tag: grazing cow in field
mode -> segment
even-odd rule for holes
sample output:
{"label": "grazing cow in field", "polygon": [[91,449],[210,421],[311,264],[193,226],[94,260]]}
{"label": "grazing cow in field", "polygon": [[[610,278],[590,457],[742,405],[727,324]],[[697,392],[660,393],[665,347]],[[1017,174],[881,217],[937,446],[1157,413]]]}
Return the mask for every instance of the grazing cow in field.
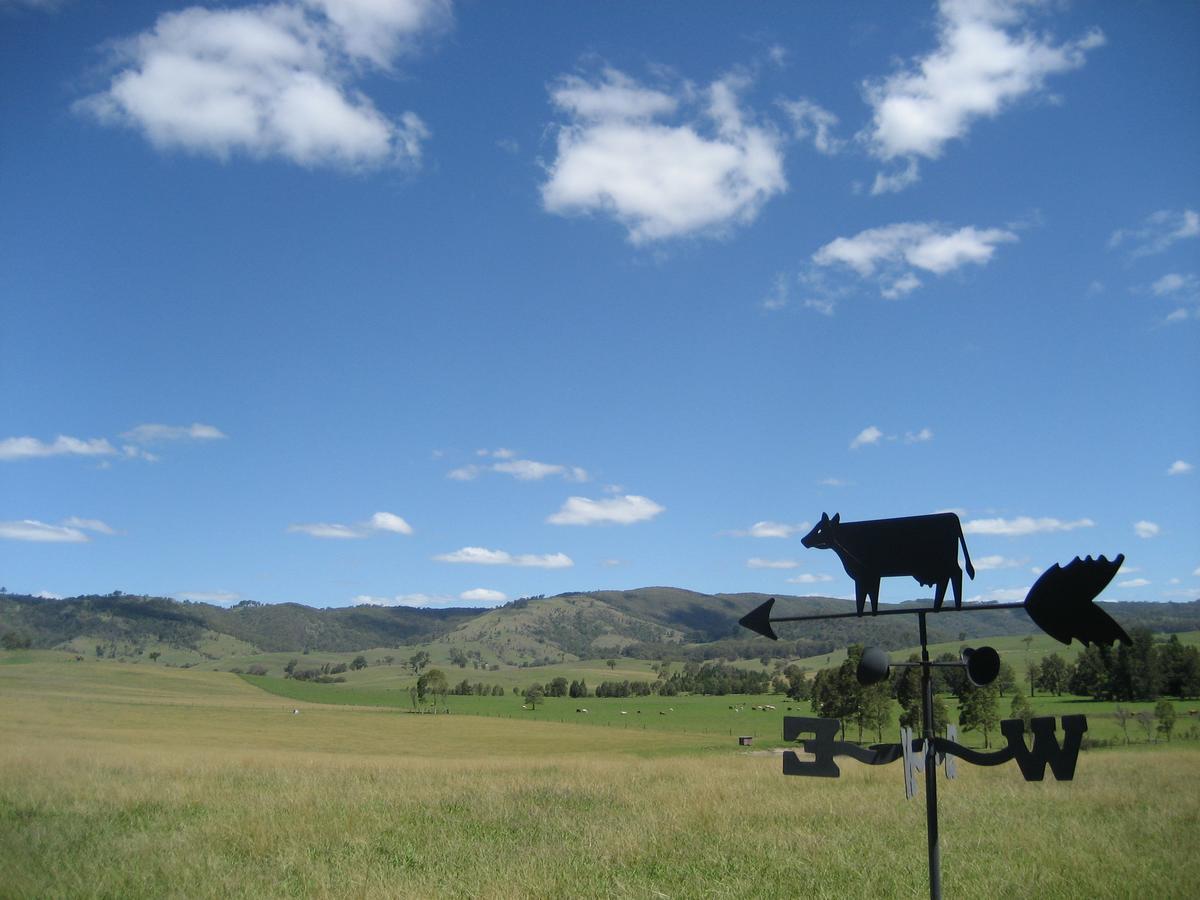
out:
{"label": "grazing cow in field", "polygon": [[820,521],[801,541],[806,548],[831,549],[838,555],[846,572],[855,582],[857,613],[862,616],[866,599],[870,597],[872,614],[877,612],[881,577],[909,575],[923,586],[935,586],[934,609],[941,608],[948,585],[952,587],[956,609],[961,607],[962,571],[958,564],[958,548],[961,544],[967,574],[973,579],[975,574],[957,515],[950,513],[889,519],[841,523],[839,513],[832,518],[823,513]]}

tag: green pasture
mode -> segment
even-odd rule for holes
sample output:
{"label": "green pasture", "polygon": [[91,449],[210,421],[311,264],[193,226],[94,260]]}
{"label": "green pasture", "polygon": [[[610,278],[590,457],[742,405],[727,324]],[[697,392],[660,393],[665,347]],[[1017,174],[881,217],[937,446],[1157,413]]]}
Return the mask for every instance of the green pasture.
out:
{"label": "green pasture", "polygon": [[[218,897],[513,898],[925,896],[924,804],[903,798],[898,766],[868,767],[846,761],[841,779],[784,778],[777,754],[739,751],[718,735],[455,715],[402,715],[394,709],[286,701],[229,674],[110,662],[84,664],[54,653],[0,654],[0,895],[7,897]],[[940,792],[946,896],[1045,897],[1193,897],[1200,891],[1200,859],[1185,852],[1200,824],[1200,753],[1190,741],[1139,753],[1085,753],[1073,783],[1025,783],[1012,765],[988,769],[966,766]]]}

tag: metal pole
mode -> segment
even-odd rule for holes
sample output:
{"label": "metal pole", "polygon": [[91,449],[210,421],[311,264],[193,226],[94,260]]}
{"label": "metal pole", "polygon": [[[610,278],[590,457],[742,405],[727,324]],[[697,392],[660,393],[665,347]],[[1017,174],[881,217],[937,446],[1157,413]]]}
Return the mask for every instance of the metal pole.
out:
{"label": "metal pole", "polygon": [[923,746],[925,757],[926,800],[930,900],[941,900],[940,850],[937,811],[936,752],[933,741],[935,734],[933,712],[933,692],[930,662],[927,644],[926,614],[923,610],[919,615],[919,630],[922,664],[923,714]]}

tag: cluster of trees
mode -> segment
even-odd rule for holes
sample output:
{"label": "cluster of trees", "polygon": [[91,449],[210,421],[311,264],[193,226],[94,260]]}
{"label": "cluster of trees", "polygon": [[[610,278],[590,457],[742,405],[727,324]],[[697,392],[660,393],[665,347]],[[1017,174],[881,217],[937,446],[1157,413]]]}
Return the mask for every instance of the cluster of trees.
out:
{"label": "cluster of trees", "polygon": [[[347,681],[343,674],[351,667],[345,663],[326,663],[318,668],[298,668],[298,660],[293,658],[284,666],[285,678],[320,683],[339,683]],[[356,661],[363,660],[363,665],[358,668],[365,667],[365,659],[359,657]]]}
{"label": "cluster of trees", "polygon": [[722,695],[734,693],[756,694],[769,692],[771,680],[765,672],[741,668],[715,661],[703,663],[688,660],[681,670],[673,673],[664,680],[660,674],[662,686],[657,692],[670,695],[687,692],[709,695]]}
{"label": "cluster of trees", "polygon": [[0,637],[0,649],[8,650],[27,649],[31,647],[32,643],[32,639],[27,635],[22,634],[16,631],[5,631]]}
{"label": "cluster of trees", "polygon": [[1156,700],[1163,696],[1174,696],[1183,699],[1200,697],[1200,648],[1182,645],[1175,634],[1157,645],[1147,629],[1133,629],[1130,634],[1132,646],[1089,646],[1071,666],[1046,656],[1041,663],[1031,667],[1034,684],[1052,693],[1062,693],[1064,689],[1070,693],[1105,700],[1134,701]]}
{"label": "cluster of trees", "polygon": [[472,684],[466,678],[450,689],[449,694],[457,696],[503,696],[505,691],[502,685],[489,685],[479,682]]}

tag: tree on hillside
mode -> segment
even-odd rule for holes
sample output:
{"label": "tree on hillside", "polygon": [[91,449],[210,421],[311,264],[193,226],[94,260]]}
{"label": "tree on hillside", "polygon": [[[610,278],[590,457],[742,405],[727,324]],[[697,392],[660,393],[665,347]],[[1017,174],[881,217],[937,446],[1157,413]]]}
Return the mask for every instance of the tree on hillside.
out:
{"label": "tree on hillside", "polygon": [[1169,701],[1165,699],[1160,699],[1156,705],[1154,713],[1157,723],[1156,729],[1169,743],[1171,734],[1173,730],[1176,716],[1173,704]]}
{"label": "tree on hillside", "polygon": [[990,733],[999,725],[999,715],[997,707],[998,693],[993,683],[982,687],[971,686],[965,691],[960,704],[960,725],[964,731],[977,730],[983,732],[985,749],[990,748]]}
{"label": "tree on hillside", "polygon": [[533,684],[526,689],[523,696],[525,703],[532,709],[536,710],[536,705],[544,700],[544,692],[541,684]]}
{"label": "tree on hillside", "polygon": [[1014,719],[1020,719],[1024,724],[1027,731],[1030,727],[1030,724],[1033,717],[1033,710],[1029,699],[1023,693],[1019,691],[1013,695],[1010,708],[1010,717]]}
{"label": "tree on hillside", "polygon": [[1129,744],[1128,729],[1128,724],[1133,715],[1129,709],[1118,704],[1115,708],[1113,714],[1114,718],[1122,729],[1126,746]]}
{"label": "tree on hillside", "polygon": [[1068,664],[1056,653],[1052,653],[1042,659],[1038,669],[1038,685],[1044,690],[1059,696],[1067,689],[1070,674]]}
{"label": "tree on hillside", "polygon": [[367,659],[361,654],[354,658],[350,665],[350,668],[357,671],[367,667],[368,663]]}
{"label": "tree on hillside", "polygon": [[611,670],[615,670],[615,667],[617,663],[616,659],[610,658],[606,660],[606,664]]}
{"label": "tree on hillside", "polygon": [[1154,714],[1148,710],[1138,711],[1135,717],[1136,721],[1144,730],[1146,734],[1148,743],[1152,738],[1152,731],[1154,723]]}
{"label": "tree on hillside", "polygon": [[546,696],[557,697],[563,697],[567,696],[569,685],[567,679],[562,676],[557,676],[550,681],[545,690]]}
{"label": "tree on hillside", "polygon": [[1017,678],[1014,668],[1007,662],[1002,660],[997,677],[994,682],[1000,697],[1003,698],[1006,692],[1012,692],[1017,690]]}
{"label": "tree on hillside", "polygon": [[409,663],[413,669],[414,673],[419,675],[422,669],[429,664],[431,658],[427,651],[421,650],[416,653],[409,659]]}
{"label": "tree on hillside", "polygon": [[150,661],[155,662],[160,658],[161,654],[159,651],[152,651],[148,654]]}

